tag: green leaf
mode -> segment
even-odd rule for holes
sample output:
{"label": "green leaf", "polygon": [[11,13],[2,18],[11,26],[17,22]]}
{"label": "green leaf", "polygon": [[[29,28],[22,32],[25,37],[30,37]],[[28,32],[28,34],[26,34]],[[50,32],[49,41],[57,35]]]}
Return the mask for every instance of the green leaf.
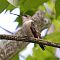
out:
{"label": "green leaf", "polygon": [[41,6],[40,4],[39,9],[43,11],[45,10],[45,7],[42,5]]}
{"label": "green leaf", "polygon": [[60,20],[55,20],[55,19],[51,22],[53,23],[55,27],[55,31],[59,31],[60,29]]}
{"label": "green leaf", "polygon": [[9,3],[8,4],[7,0],[0,0],[0,13],[8,7]]}
{"label": "green leaf", "polygon": [[16,7],[18,7],[20,0],[7,0],[9,3]]}
{"label": "green leaf", "polygon": [[33,57],[29,55],[26,59],[27,60],[35,60]]}
{"label": "green leaf", "polygon": [[21,16],[18,16],[16,20],[14,21],[18,22],[18,24],[17,28],[22,25],[22,20]]}
{"label": "green leaf", "polygon": [[28,11],[30,11],[30,14],[33,10],[35,12],[41,4],[42,4],[47,1],[49,0],[20,0],[20,8],[21,12],[26,13]]}
{"label": "green leaf", "polygon": [[54,42],[60,42],[60,32],[56,32],[58,31],[55,32],[50,34],[45,37],[45,41],[46,40]]}
{"label": "green leaf", "polygon": [[35,13],[35,11],[29,10],[25,13],[31,16]]}
{"label": "green leaf", "polygon": [[9,4],[7,8],[6,9],[6,10],[10,10],[11,11],[16,8],[16,7],[10,4]]}
{"label": "green leaf", "polygon": [[56,14],[56,19],[60,14],[60,0],[56,0],[55,6]]}
{"label": "green leaf", "polygon": [[54,48],[50,47],[47,47],[47,45],[44,51],[37,45],[37,47],[34,47],[33,50],[33,55],[32,56],[28,56],[27,59],[28,60],[57,60],[54,52]]}

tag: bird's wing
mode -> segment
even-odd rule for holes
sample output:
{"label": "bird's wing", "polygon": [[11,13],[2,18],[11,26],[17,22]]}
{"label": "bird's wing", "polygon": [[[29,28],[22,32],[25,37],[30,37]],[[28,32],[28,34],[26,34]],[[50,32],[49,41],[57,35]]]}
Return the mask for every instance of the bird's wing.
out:
{"label": "bird's wing", "polygon": [[34,37],[37,38],[39,37],[35,26],[34,22],[31,22],[31,27],[30,28],[32,32]]}
{"label": "bird's wing", "polygon": [[[31,26],[30,28],[32,32],[34,37],[36,38],[40,38],[40,37],[35,27],[34,21],[33,23],[32,21]],[[44,45],[40,44],[38,45],[43,49],[41,50],[45,50]]]}

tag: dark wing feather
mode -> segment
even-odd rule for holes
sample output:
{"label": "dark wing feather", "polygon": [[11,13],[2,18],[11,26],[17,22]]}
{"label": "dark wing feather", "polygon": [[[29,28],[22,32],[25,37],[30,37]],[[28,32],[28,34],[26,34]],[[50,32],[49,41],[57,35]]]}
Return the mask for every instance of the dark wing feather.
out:
{"label": "dark wing feather", "polygon": [[[37,32],[33,21],[31,24],[31,27],[30,28],[35,38],[38,38],[39,36]],[[44,47],[44,45],[43,44],[39,44],[39,46],[43,49],[41,50],[45,50]]]}
{"label": "dark wing feather", "polygon": [[30,28],[35,38],[38,38],[38,36],[35,26],[33,22],[31,22],[31,27]]}

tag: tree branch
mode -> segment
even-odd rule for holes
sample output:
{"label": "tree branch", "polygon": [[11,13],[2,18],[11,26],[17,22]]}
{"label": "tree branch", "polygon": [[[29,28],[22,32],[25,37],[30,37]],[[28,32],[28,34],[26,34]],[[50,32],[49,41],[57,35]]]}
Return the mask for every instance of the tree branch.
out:
{"label": "tree branch", "polygon": [[4,40],[2,39],[10,40],[21,41],[34,43],[41,44],[54,47],[60,48],[60,43],[57,43],[45,41],[43,39],[31,38],[30,38],[26,36],[23,37],[14,35],[0,35],[0,39]]}

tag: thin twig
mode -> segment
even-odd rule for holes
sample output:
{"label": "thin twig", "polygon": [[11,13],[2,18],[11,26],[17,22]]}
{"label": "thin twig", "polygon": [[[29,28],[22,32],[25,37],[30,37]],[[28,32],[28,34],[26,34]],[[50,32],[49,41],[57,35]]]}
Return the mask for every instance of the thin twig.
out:
{"label": "thin twig", "polygon": [[21,41],[34,43],[41,44],[54,47],[60,48],[60,43],[57,43],[45,41],[43,39],[31,38],[30,38],[26,36],[23,37],[14,35],[0,35],[0,39],[4,40],[2,39],[10,40]]}
{"label": "thin twig", "polygon": [[21,15],[15,14],[10,12],[10,14],[12,14],[18,16],[23,16]]}

